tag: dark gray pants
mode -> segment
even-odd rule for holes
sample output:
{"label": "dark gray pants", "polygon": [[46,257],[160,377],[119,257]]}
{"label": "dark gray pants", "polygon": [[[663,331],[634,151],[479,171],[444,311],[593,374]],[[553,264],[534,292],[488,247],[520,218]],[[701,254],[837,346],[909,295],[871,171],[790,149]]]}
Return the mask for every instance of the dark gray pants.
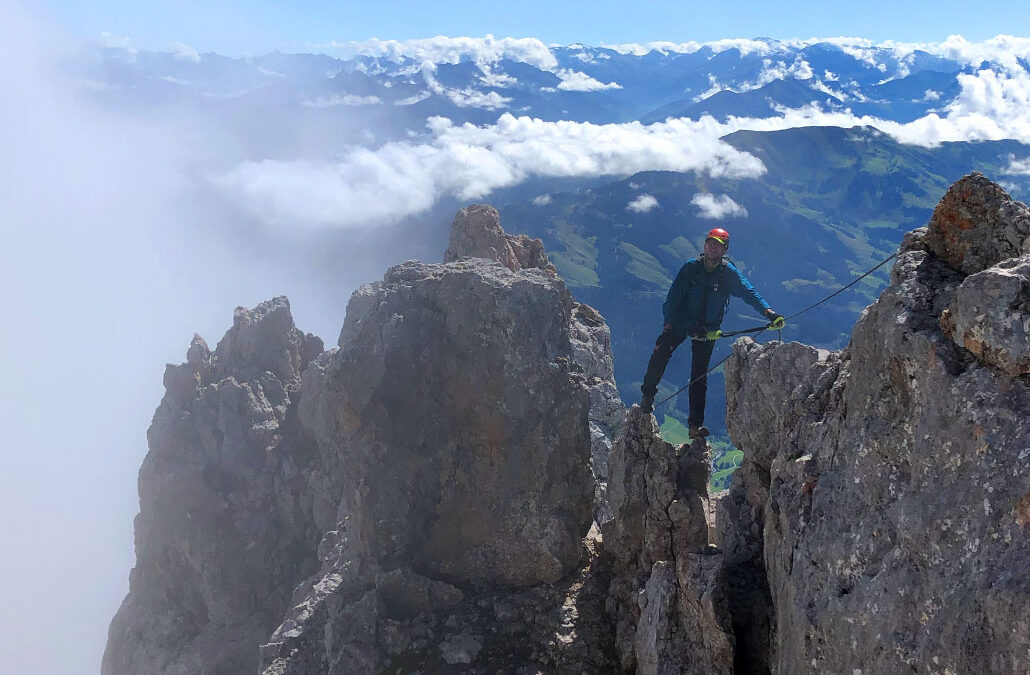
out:
{"label": "dark gray pants", "polygon": [[[707,390],[707,373],[716,341],[692,339],[691,344],[691,372],[688,393],[689,410],[688,425],[692,427],[699,427],[703,425]],[[657,339],[655,348],[651,355],[641,389],[643,395],[653,399],[657,392],[657,387],[665,371],[673,352],[687,338],[666,329]]]}

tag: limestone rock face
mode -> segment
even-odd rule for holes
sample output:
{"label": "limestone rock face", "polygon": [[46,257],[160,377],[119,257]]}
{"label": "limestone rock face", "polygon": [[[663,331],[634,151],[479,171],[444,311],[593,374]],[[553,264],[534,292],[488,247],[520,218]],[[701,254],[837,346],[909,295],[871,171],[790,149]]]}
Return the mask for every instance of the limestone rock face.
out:
{"label": "limestone rock face", "polygon": [[1030,254],[1006,260],[966,278],[959,286],[952,301],[941,317],[941,325],[948,336],[983,362],[1013,376],[1030,374]]}
{"label": "limestone rock face", "polygon": [[[738,341],[727,377],[730,433],[756,466],[743,472],[723,510],[719,531],[727,555],[748,555],[756,548],[755,525],[762,526],[762,554],[775,628],[767,660],[773,673],[880,672],[1030,672],[1030,540],[1023,506],[1030,501],[1030,386],[1018,356],[1025,343],[1025,263],[1020,242],[1012,242],[1009,233],[1022,231],[1026,209],[974,174],[952,187],[927,229],[906,236],[885,292],[860,318],[847,349],[837,354],[802,353],[798,346]],[[759,392],[763,382],[781,382],[780,394]],[[1011,242],[1002,248],[984,242]]]}
{"label": "limestone rock face", "polygon": [[625,408],[615,384],[610,331],[602,316],[589,305],[574,302],[570,330],[570,334],[575,362],[581,367],[588,380],[591,400],[589,416],[591,443],[591,465],[595,482],[594,518],[597,523],[604,523],[612,517],[607,497],[608,458],[611,452],[613,440],[617,435],[625,417]]}
{"label": "limestone rock face", "polygon": [[720,552],[708,546],[707,487],[710,459],[703,439],[678,450],[660,438],[654,416],[633,405],[613,449],[609,465],[609,497],[613,518],[602,526],[605,547],[613,557],[610,610],[616,622],[616,644],[620,667],[627,672],[655,674],[733,673],[734,640],[727,600],[728,583]]}
{"label": "limestone rock face", "polygon": [[236,309],[234,324],[213,353],[199,336],[194,338],[184,364],[165,369],[166,392],[148,433],[150,449],[139,474],[140,512],[135,521],[137,564],[130,577],[130,591],[112,622],[102,670],[105,675],[228,673],[256,672],[260,658],[255,648],[280,621],[295,583],[316,570],[315,547],[319,534],[313,524],[303,476],[314,456],[314,445],[302,432],[294,415],[304,366],[323,349],[321,341],[294,328],[287,299],[276,298],[253,309]]}
{"label": "limestone rock face", "polygon": [[[611,672],[613,630],[605,610],[611,566],[591,525],[598,507],[612,435],[624,412],[614,386],[609,331],[597,311],[575,302],[533,241],[500,233],[512,265],[477,257],[470,247],[448,264],[403,263],[353,294],[336,351],[324,352],[320,341],[295,329],[284,297],[235,314],[234,325],[213,354],[199,337],[190,346],[185,364],[167,369],[165,395],[150,432],[151,449],[140,475],[141,512],[136,523],[138,559],[129,594],[111,626],[104,675],[302,674],[388,672]],[[463,236],[485,241],[464,219]]]}
{"label": "limestone rock face", "polygon": [[327,368],[316,410],[304,415],[319,422],[312,430],[324,452],[337,456],[348,475],[339,512],[351,516],[355,536],[377,560],[403,560],[406,564],[462,581],[524,585],[557,580],[580,562],[580,542],[591,523],[593,483],[589,468],[589,394],[584,376],[571,370],[573,355],[570,339],[571,300],[563,282],[535,268],[515,273],[492,261],[472,257],[446,266],[408,262],[388,271],[383,282],[361,290],[361,305],[349,307],[340,348]]}
{"label": "limestone rock face", "polygon": [[[462,668],[498,669],[549,665],[558,672],[577,663],[605,664],[607,630],[602,609],[606,589],[597,552],[582,544],[593,519],[594,481],[590,468],[590,390],[601,382],[578,365],[572,340],[574,304],[562,280],[540,269],[512,270],[484,258],[466,258],[440,266],[411,262],[389,269],[382,282],[359,288],[350,303],[338,350],[315,361],[305,375],[300,417],[317,441],[328,485],[340,495],[335,525],[319,546],[321,570],[298,590],[286,619],[262,650],[266,674],[376,672],[398,663],[416,663],[422,672],[463,672]],[[580,347],[594,355],[603,345]]]}
{"label": "limestone rock face", "polygon": [[321,551],[323,566],[318,574],[299,588],[286,619],[262,650],[266,665],[262,675],[294,675],[396,672],[449,673],[500,672],[544,672],[577,675],[583,672],[613,672],[610,622],[604,611],[609,573],[605,557],[600,555],[595,535],[586,537],[586,563],[558,582],[520,588],[468,586],[457,587],[404,568],[384,571],[378,563],[356,551],[346,532],[346,523],[341,523],[341,530],[328,533]]}
{"label": "limestone rock face", "polygon": [[513,272],[523,269],[538,268],[556,274],[556,268],[549,262],[541,240],[522,235],[507,235],[500,224],[499,213],[493,206],[477,204],[459,210],[452,224],[448,248],[444,257],[444,263],[456,261],[463,257],[483,258],[499,262]]}
{"label": "limestone rock face", "polygon": [[979,173],[975,172],[964,177],[951,186],[935,210],[930,222],[925,244],[933,254],[965,275],[982,271],[1000,261],[1030,252],[1030,209],[1022,203],[1013,201],[1002,188]]}
{"label": "limestone rock face", "polygon": [[614,389],[609,332],[595,309],[577,303],[534,245],[504,234],[490,207],[470,207],[457,217],[446,264],[402,263],[353,294],[336,351],[295,329],[284,297],[237,313],[232,328],[214,352],[195,337],[183,366],[169,366],[140,479],[137,556],[130,593],[112,624],[103,675],[424,673],[761,673],[1030,672],[1030,318],[1026,209],[976,173],[949,189],[929,226],[906,234],[887,288],[856,324],[848,348],[832,353],[797,344],[737,342],[727,368],[727,427],[746,459],[710,519],[708,448],[702,438],[679,449],[661,440],[653,415],[623,408]]}
{"label": "limestone rock face", "polygon": [[[717,502],[713,540],[723,553],[729,586],[726,597],[736,639],[736,666],[746,673],[769,673],[769,657],[774,617],[765,564],[765,545],[763,534],[765,528],[773,462],[780,450],[778,433],[797,420],[784,418],[781,413],[785,401],[792,396],[808,397],[806,378],[813,369],[832,372],[833,354],[797,343],[780,344],[777,349],[761,348],[751,340],[740,340],[734,346],[734,356],[726,364],[728,431],[739,447],[748,449],[729,489]],[[811,414],[818,416],[822,411],[817,407]]]}
{"label": "limestone rock face", "polygon": [[[606,495],[607,460],[612,444],[625,414],[625,409],[615,385],[610,330],[598,310],[573,300],[571,307],[571,337],[575,361],[591,381],[590,429],[591,433],[591,463],[596,481],[595,520],[602,522],[610,518]],[[556,276],[556,268],[549,261],[540,240],[521,235],[506,234],[501,226],[498,211],[489,205],[471,205],[457,212],[451,228],[449,245],[443,262],[453,262],[465,257],[480,258],[497,261],[512,271],[537,268]]]}

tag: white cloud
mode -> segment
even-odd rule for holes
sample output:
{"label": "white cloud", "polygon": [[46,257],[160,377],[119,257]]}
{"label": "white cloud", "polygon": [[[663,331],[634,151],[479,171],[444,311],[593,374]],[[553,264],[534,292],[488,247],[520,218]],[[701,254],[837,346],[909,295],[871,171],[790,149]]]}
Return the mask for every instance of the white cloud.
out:
{"label": "white cloud", "polygon": [[[354,149],[338,163],[270,161],[245,163],[213,179],[232,199],[265,223],[360,227],[389,223],[428,208],[446,194],[463,200],[481,198],[498,188],[513,185],[533,176],[577,177],[630,175],[643,170],[693,171],[740,178],[760,176],[765,170],[760,161],[721,142],[718,138],[738,130],[771,131],[805,126],[874,127],[905,143],[933,146],[945,141],[1015,139],[1030,143],[1030,74],[1009,75],[985,71],[959,78],[962,93],[939,114],[935,112],[910,123],[898,123],[867,116],[857,116],[847,110],[824,112],[816,105],[780,111],[780,116],[766,119],[729,118],[722,123],[706,116],[699,120],[677,119],[646,126],[639,123],[599,125],[573,122],[548,122],[504,113],[496,124],[479,127],[468,124],[457,126],[440,117],[430,120],[428,140],[389,143],[377,149]],[[729,197],[700,197],[699,208],[712,215],[737,213]]]}
{"label": "white cloud", "polygon": [[[946,120],[962,132],[961,140],[999,140],[1003,138],[1013,138],[1027,142],[1030,138],[1030,74],[1023,70],[1009,74],[985,69],[974,74],[960,74],[957,78],[961,87],[960,94],[945,107]],[[941,140],[960,140],[950,138]]]}
{"label": "white cloud", "polygon": [[1012,72],[1022,69],[1018,59],[1027,60],[1030,56],[1030,38],[1000,35],[979,43],[973,43],[958,35],[951,35],[942,43],[909,43],[889,40],[877,44],[863,38],[813,38],[795,43],[803,46],[823,42],[834,44],[853,57],[881,71],[886,70],[885,60],[895,60],[898,71],[897,77],[906,77],[914,60],[916,50],[954,61],[961,65],[978,66],[984,61],[991,61]]}
{"label": "white cloud", "polygon": [[656,41],[642,44],[636,43],[626,43],[616,44],[602,43],[602,46],[622,54],[637,56],[643,56],[655,51],[662,53],[678,53],[687,54],[695,52],[702,47],[701,43],[694,42],[680,43],[676,43],[665,41]]}
{"label": "white cloud", "polygon": [[764,55],[784,51],[787,45],[778,41],[772,40],[734,39],[723,39],[716,41],[707,42],[702,45],[708,47],[717,53],[734,49],[739,50],[743,56],[747,56],[753,53]]}
{"label": "white cloud", "polygon": [[172,45],[172,52],[175,58],[179,60],[195,63],[199,63],[201,60],[200,54],[188,45],[180,42],[177,42]]}
{"label": "white cloud", "polygon": [[824,82],[820,80],[816,80],[809,84],[813,89],[834,97],[842,101],[846,101],[849,97],[848,94],[842,91],[836,91],[831,88]]}
{"label": "white cloud", "polygon": [[1011,175],[1030,175],[1030,156],[1022,159],[1016,159],[1014,155],[1010,155],[1009,158],[1010,162],[1003,173]]}
{"label": "white cloud", "polygon": [[382,103],[382,100],[376,96],[359,96],[350,94],[344,95],[336,95],[327,98],[321,97],[314,100],[306,99],[302,101],[302,105],[306,107],[323,108],[333,107],[341,105],[350,106],[354,106],[373,105]]}
{"label": "white cloud", "polygon": [[[385,73],[389,70],[385,66],[378,62],[371,65],[365,62],[358,62],[355,66],[356,71],[370,76],[374,76]],[[404,73],[403,69],[396,72],[399,75]],[[411,72],[417,72],[417,67],[416,69]]]}
{"label": "white cloud", "polygon": [[719,220],[729,217],[747,217],[747,210],[727,195],[715,195],[708,193],[698,193],[692,198],[691,203],[698,207],[699,215],[703,218]]}
{"label": "white cloud", "polygon": [[732,89],[729,85],[719,83],[715,75],[710,73],[708,75],[709,84],[709,88],[700,94],[694,96],[692,100],[696,102],[706,99],[721,91]]}
{"label": "white cloud", "polygon": [[798,56],[788,71],[788,75],[795,79],[804,80],[808,80],[814,78],[814,73],[809,63],[800,56]]}
{"label": "white cloud", "polygon": [[879,64],[876,57],[878,51],[869,40],[857,38],[832,38],[824,41],[838,47],[842,52],[863,63],[870,68],[877,68]]}
{"label": "white cloud", "polygon": [[657,199],[653,195],[647,194],[642,194],[627,204],[626,210],[638,213],[646,213],[658,207],[659,203]]}
{"label": "white cloud", "polygon": [[941,96],[940,92],[935,91],[930,89],[927,89],[924,94],[923,101],[934,101],[939,100]]}
{"label": "white cloud", "polygon": [[445,87],[435,79],[436,64],[430,61],[425,61],[420,68],[425,82],[430,91],[436,94],[445,96],[458,107],[471,107],[489,110],[497,110],[505,108],[512,99],[509,97],[505,97],[494,91],[484,92],[469,88],[458,90]]}
{"label": "white cloud", "polygon": [[[261,74],[270,77],[278,78],[282,79],[286,78],[286,75],[282,73],[268,69],[262,66],[258,66],[257,69]],[[324,74],[326,79],[330,79],[336,74],[332,71],[328,71]]]}
{"label": "white cloud", "polygon": [[493,111],[507,108],[511,98],[503,96],[495,91],[483,92],[471,89],[463,90],[447,90],[446,94],[454,104],[460,107],[470,107],[483,109]]}
{"label": "white cloud", "polygon": [[[878,43],[865,38],[849,37],[818,37],[777,41],[737,39],[704,43],[692,42],[681,43],[659,42],[603,45],[620,53],[642,56],[653,51],[664,53],[693,53],[706,46],[716,52],[734,48],[739,49],[745,55],[755,54],[769,56],[822,43],[833,45],[871,69],[886,73],[893,69],[892,77],[904,77],[908,75],[917,51],[955,61],[960,65],[977,66],[986,60],[996,63],[1009,72],[1021,70],[1019,59],[1030,60],[1030,38],[1007,35],[1000,35],[982,42],[974,43],[954,34],[941,43],[925,43],[903,42],[890,40]],[[833,81],[828,72],[825,79]]]}
{"label": "white cloud", "polygon": [[548,205],[552,203],[552,196],[549,194],[542,194],[532,198],[531,203],[535,206],[544,206]]}
{"label": "white cloud", "polygon": [[744,57],[755,53],[763,55],[784,51],[786,44],[773,40],[731,39],[720,40],[702,43],[695,42],[677,43],[666,41],[655,41],[642,44],[633,43],[619,44],[602,44],[602,46],[620,53],[642,56],[654,51],[665,53],[680,53],[687,54],[696,52],[706,46],[716,53],[720,53],[732,49],[738,49]]}
{"label": "white cloud", "polygon": [[409,97],[395,101],[394,104],[400,106],[404,106],[413,105],[422,101],[426,100],[432,96],[431,92],[427,91],[421,91]]}
{"label": "white cloud", "polygon": [[493,63],[503,60],[511,60],[526,63],[542,70],[554,70],[557,66],[557,60],[545,44],[534,38],[508,38],[496,39],[491,34],[482,38],[437,36],[433,38],[401,41],[372,39],[361,42],[333,42],[317,46],[337,50],[346,55],[353,54],[386,58],[398,62],[408,58],[419,62],[430,61],[436,63],[458,64],[465,57],[478,63]]}
{"label": "white cloud", "polygon": [[114,49],[123,49],[134,55],[140,46],[139,41],[129,37],[123,36],[118,36],[114,35],[109,32],[102,32],[100,41],[103,46]]}
{"label": "white cloud", "polygon": [[[946,141],[1012,138],[1030,143],[1030,76],[1025,72],[980,72],[959,77],[960,94],[940,111],[909,123],[891,122],[842,110],[825,112],[816,105],[781,111],[778,117],[763,119],[729,118],[722,123],[708,116],[699,120],[677,119],[647,126],[637,123],[600,125],[572,122],[548,122],[506,113],[490,126],[456,125],[442,118],[432,118],[425,133],[375,148],[347,149],[338,161],[280,161],[246,162],[211,179],[232,201],[264,223],[304,226],[372,227],[424,211],[445,195],[465,200],[485,197],[493,190],[518,183],[530,177],[626,176],[642,170],[692,171],[741,178],[756,177],[766,170],[759,160],[718,140],[737,130],[771,131],[805,126],[874,127],[904,143],[932,146]],[[435,66],[430,61],[419,67],[428,86],[462,104],[501,107],[508,101],[495,92],[446,90],[434,77]],[[694,204],[710,217],[726,217],[740,207],[727,197],[711,195]],[[811,66],[803,59],[786,60],[770,57],[764,72],[811,75]],[[856,82],[838,83],[839,93],[814,78],[813,87],[842,98],[862,99]],[[848,48],[873,50],[873,45],[846,40]],[[905,56],[904,49],[891,45],[891,53]],[[429,96],[425,92],[409,102]]]}
{"label": "white cloud", "polygon": [[861,85],[853,79],[847,82],[844,86],[847,91],[847,95],[841,98],[852,98],[860,102],[865,102],[870,99],[861,91]]}
{"label": "white cloud", "polygon": [[1018,59],[1030,59],[1030,38],[1000,35],[981,43],[972,43],[956,34],[939,44],[919,45],[911,45],[912,49],[917,47],[933,54],[973,66],[978,66],[984,61],[994,61],[1010,71],[1023,70]]}
{"label": "white cloud", "polygon": [[[0,331],[0,353],[17,356],[0,358],[0,425],[5,433],[0,455],[0,512],[9,514],[0,564],[5,610],[0,619],[0,634],[19,636],[2,642],[4,670],[12,673],[87,673],[100,663],[110,621],[126,591],[133,561],[132,520],[140,508],[136,478],[147,447],[146,430],[161,397],[164,363],[181,361],[193,330],[202,330],[213,343],[232,322],[232,308],[288,291],[297,308],[304,307],[297,279],[269,260],[264,245],[252,238],[253,246],[225,245],[231,216],[198,195],[195,168],[212,157],[231,158],[239,139],[205,125],[200,113],[189,107],[103,106],[96,96],[83,96],[70,66],[91,48],[73,35],[31,16],[42,3],[0,2],[0,44],[17,57],[0,60],[0,91],[9,92],[0,108],[0,230],[0,285],[10,291],[4,302],[11,329]],[[104,396],[77,396],[73,405],[56,404],[55,393],[70,381],[102,384]],[[29,554],[51,546],[54,532],[61,532],[62,547],[90,551],[70,566],[58,556]],[[338,332],[341,308],[328,326]],[[292,269],[301,275],[312,256]],[[68,602],[68,588],[74,588],[74,601]]]}
{"label": "white cloud", "polygon": [[945,108],[943,117],[937,113],[931,113],[910,123],[900,123],[868,116],[857,116],[849,111],[824,112],[813,106],[796,109],[783,109],[781,117],[756,120],[730,118],[726,124],[727,134],[731,130],[746,129],[764,131],[806,126],[835,126],[846,128],[857,126],[872,126],[890,135],[900,142],[926,146],[936,146],[943,142],[1013,139],[1030,143],[1030,110],[1026,107],[1030,89],[1030,75],[1019,78],[1003,78],[987,70],[963,83],[963,94]]}
{"label": "white cloud", "polygon": [[789,78],[803,80],[810,80],[814,79],[814,73],[809,63],[799,55],[789,66],[784,60],[763,59],[762,67],[757,78],[752,81],[745,81],[732,85],[718,82],[713,74],[709,74],[709,89],[699,95],[694,97],[693,101],[701,101],[721,91],[731,91],[737,93],[742,93],[758,89],[775,81]]}
{"label": "white cloud", "polygon": [[949,113],[954,115],[973,114],[981,114],[987,116],[996,116],[1009,119],[1025,117],[1030,99],[1030,75],[1025,70],[1011,75],[983,69],[975,74],[959,74],[957,78],[961,88],[960,94],[948,106]]}
{"label": "white cloud", "polygon": [[168,75],[163,75],[160,79],[166,82],[186,87],[191,87],[195,84],[193,82],[172,76]]}
{"label": "white cloud", "polygon": [[492,71],[489,64],[484,63],[479,65],[483,73],[480,80],[485,86],[493,87],[508,88],[518,86],[519,83],[517,79],[505,73],[496,73]]}
{"label": "white cloud", "polygon": [[566,91],[580,91],[584,92],[615,89],[622,89],[621,85],[615,82],[603,83],[584,73],[567,69],[560,69],[555,74],[562,80],[556,88]]}
{"label": "white cloud", "polygon": [[743,178],[760,176],[766,169],[758,159],[719,140],[725,129],[709,117],[699,122],[676,120],[647,126],[637,123],[600,125],[562,121],[548,122],[504,113],[494,125],[478,127],[470,124],[457,126],[443,118],[430,118],[428,142],[391,142],[375,150],[355,148],[338,163],[269,160],[244,163],[210,180],[232,200],[268,225],[362,227],[387,223],[428,209],[440,196],[451,195],[463,200],[482,198],[497,188],[514,185],[532,176],[577,177],[632,174],[644,170],[696,171],[715,176]]}

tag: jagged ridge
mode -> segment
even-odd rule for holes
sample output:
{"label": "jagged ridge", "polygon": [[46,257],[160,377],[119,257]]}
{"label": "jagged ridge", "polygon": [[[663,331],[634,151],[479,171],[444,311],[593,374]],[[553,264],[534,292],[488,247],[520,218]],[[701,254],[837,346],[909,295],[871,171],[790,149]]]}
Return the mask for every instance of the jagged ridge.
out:
{"label": "jagged ridge", "polygon": [[337,350],[322,352],[320,341],[295,330],[283,297],[238,314],[214,354],[195,338],[183,366],[170,366],[140,480],[141,506],[131,590],[113,624],[103,673],[264,673],[268,675],[367,672],[636,672],[640,673],[1021,672],[1030,669],[1030,542],[1030,421],[1030,211],[977,173],[952,186],[929,225],[906,236],[885,292],[860,318],[847,349],[829,353],[798,344],[737,342],[727,369],[728,429],[746,457],[729,494],[716,500],[714,527],[706,488],[710,461],[703,440],[677,449],[661,440],[654,418],[633,407],[624,419],[614,386],[607,328],[597,312],[574,301],[535,241],[503,234],[490,207],[476,206],[458,212],[445,264],[404,263],[353,295]]}

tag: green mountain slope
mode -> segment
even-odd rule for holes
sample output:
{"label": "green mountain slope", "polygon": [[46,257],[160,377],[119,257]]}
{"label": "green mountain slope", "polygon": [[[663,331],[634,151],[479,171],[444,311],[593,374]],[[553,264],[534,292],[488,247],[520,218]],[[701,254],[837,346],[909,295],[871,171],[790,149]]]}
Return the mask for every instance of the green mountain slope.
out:
{"label": "green mountain slope", "polygon": [[[1030,147],[1013,141],[944,144],[934,149],[901,144],[873,128],[811,127],[774,132],[736,132],[723,140],[763,160],[768,172],[758,179],[734,180],[690,173],[644,172],[619,181],[582,188],[566,181],[546,205],[533,205],[530,199],[541,191],[541,184],[511,190],[501,196],[502,221],[506,229],[541,237],[560,271],[580,299],[599,308],[612,328],[617,383],[627,404],[639,400],[639,387],[653,343],[662,326],[661,306],[672,279],[686,260],[697,255],[707,229],[718,225],[731,231],[730,255],[774,308],[787,315],[813,304],[894,252],[904,232],[925,224],[948,185],[974,169],[1011,182],[1016,199],[1025,194],[1029,178],[1002,174],[1013,158],[1030,157]],[[847,292],[788,323],[782,337],[834,349],[845,345],[857,315],[876,297],[889,271],[889,264]],[[699,192],[728,196],[747,212],[718,220],[706,219],[692,201]],[[670,365],[658,397],[670,394],[689,380],[689,350],[681,348]],[[725,428],[722,375],[716,373],[709,381],[708,425],[718,432]],[[740,300],[732,300],[722,328],[730,330],[762,324],[760,317]],[[685,422],[687,401],[685,394],[658,411]],[[645,194],[655,197],[659,205],[644,214],[627,209],[627,204]],[[729,342],[717,345],[713,363],[729,352]],[[762,340],[776,337],[769,332],[758,334]]]}

